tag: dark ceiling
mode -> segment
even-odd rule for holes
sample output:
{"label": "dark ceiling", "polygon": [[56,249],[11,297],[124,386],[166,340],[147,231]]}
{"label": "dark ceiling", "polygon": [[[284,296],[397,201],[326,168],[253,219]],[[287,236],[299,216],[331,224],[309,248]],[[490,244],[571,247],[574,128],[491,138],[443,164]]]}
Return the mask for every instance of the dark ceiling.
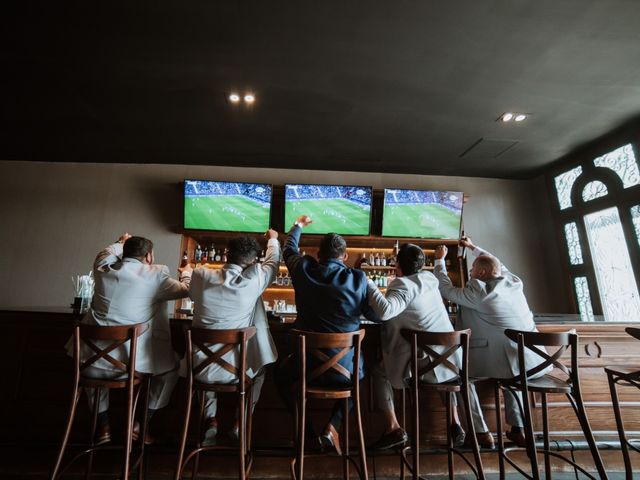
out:
{"label": "dark ceiling", "polygon": [[[437,1],[165,1],[85,1],[3,2],[0,56],[3,66],[0,117],[0,159],[22,160],[199,164],[392,172],[518,178],[529,177],[582,144],[636,118],[640,113],[640,0]],[[253,108],[238,108],[225,101],[227,92],[253,90],[258,98]],[[532,114],[521,125],[495,122],[501,113],[513,110]]]}

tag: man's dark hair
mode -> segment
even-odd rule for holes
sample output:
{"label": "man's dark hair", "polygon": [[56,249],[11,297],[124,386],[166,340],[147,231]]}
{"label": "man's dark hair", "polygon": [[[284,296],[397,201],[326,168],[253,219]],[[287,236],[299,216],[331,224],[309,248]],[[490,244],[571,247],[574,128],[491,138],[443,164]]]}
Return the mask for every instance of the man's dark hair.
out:
{"label": "man's dark hair", "polygon": [[258,242],[255,238],[247,236],[244,236],[236,238],[229,241],[227,254],[228,262],[234,264],[244,266],[251,264],[254,261],[261,250],[261,248]]}
{"label": "man's dark hair", "polygon": [[335,233],[328,233],[321,239],[318,253],[318,257],[322,260],[325,260],[338,258],[346,252],[347,244],[343,237]]}
{"label": "man's dark hair", "polygon": [[146,238],[138,236],[133,236],[126,240],[123,246],[123,258],[142,258],[149,253],[153,252],[153,242]]}
{"label": "man's dark hair", "polygon": [[404,276],[415,274],[421,270],[425,263],[425,257],[422,249],[415,244],[405,243],[400,246],[397,257],[397,260],[402,272]]}

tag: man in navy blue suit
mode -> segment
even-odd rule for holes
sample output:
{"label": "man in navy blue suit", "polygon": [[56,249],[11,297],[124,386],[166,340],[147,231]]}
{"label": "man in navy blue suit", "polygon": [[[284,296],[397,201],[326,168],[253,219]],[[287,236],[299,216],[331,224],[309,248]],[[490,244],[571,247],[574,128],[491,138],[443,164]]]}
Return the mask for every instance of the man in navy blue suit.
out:
{"label": "man in navy blue suit", "polygon": [[[284,246],[283,255],[294,286],[297,311],[297,317],[294,327],[301,330],[328,333],[345,333],[359,330],[361,314],[372,320],[377,320],[367,301],[367,278],[363,271],[350,268],[344,264],[348,257],[346,241],[339,235],[334,233],[326,234],[321,240],[317,260],[309,255],[302,256],[299,252],[298,243],[303,228],[313,222],[310,217],[303,215],[298,218],[289,233]],[[282,399],[291,413],[294,409],[292,386],[298,379],[298,359],[291,355],[280,364],[275,373],[275,381]],[[342,422],[343,409],[339,400],[334,407],[331,418],[320,438],[320,442],[325,446],[334,448],[340,453],[339,433]],[[345,377],[332,369],[324,373],[319,381],[324,385],[339,386],[350,381]],[[353,372],[353,350],[338,361],[340,365]],[[309,438],[316,438],[312,424],[309,420],[306,427]],[[307,359],[310,368],[320,361],[309,355]],[[329,356],[336,352],[327,351]],[[362,378],[362,358],[360,368]],[[350,399],[349,409],[353,404]]]}

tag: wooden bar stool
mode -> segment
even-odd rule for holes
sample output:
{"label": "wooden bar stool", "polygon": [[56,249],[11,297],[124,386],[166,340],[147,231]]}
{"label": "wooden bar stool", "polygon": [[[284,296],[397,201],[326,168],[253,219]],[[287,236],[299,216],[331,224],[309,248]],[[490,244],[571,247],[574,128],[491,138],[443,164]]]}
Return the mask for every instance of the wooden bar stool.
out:
{"label": "wooden bar stool", "polygon": [[[542,413],[545,471],[545,480],[550,480],[552,475],[550,457],[558,458],[570,464],[577,470],[592,479],[596,478],[575,462],[556,452],[550,451],[547,394],[565,394],[569,401],[579,421],[596,467],[601,479],[608,478],[591,429],[582,397],[579,377],[578,354],[577,350],[578,336],[574,330],[557,333],[545,333],[507,329],[504,334],[518,344],[518,354],[519,374],[510,379],[496,380],[495,392],[498,448],[500,467],[500,478],[504,478],[504,460],[508,462],[525,477],[536,480],[540,479],[530,400],[530,392],[540,393]],[[500,390],[509,391],[513,394],[522,392],[523,402],[516,398],[523,414],[527,452],[531,465],[531,476],[508,457],[508,452],[517,448],[516,446],[505,450],[502,433]],[[530,369],[526,369],[525,358],[526,349],[534,352],[543,359],[542,363]],[[532,378],[552,365],[555,367],[554,373],[559,373],[564,379],[548,374]],[[568,368],[559,360],[566,350],[570,351],[570,367]],[[551,356],[537,346],[559,347]]]}
{"label": "wooden bar stool", "polygon": [[[626,436],[617,392],[616,385],[627,386],[631,386],[640,389],[640,366],[634,367],[604,367],[607,374],[618,433],[625,466],[626,478],[628,480],[633,479],[633,472],[629,454],[629,448],[640,454],[640,449],[629,440]],[[640,340],[640,328],[633,328],[629,327],[624,330],[634,338]]]}
{"label": "wooden bar stool", "polygon": [[[412,422],[411,447],[403,448],[401,454],[401,478],[404,478],[404,466],[408,466],[414,480],[421,478],[419,472],[419,459],[420,455],[419,438],[419,390],[431,390],[443,394],[445,398],[447,426],[447,447],[449,478],[454,479],[454,453],[460,456],[467,464],[478,479],[485,479],[479,448],[471,415],[469,400],[468,355],[468,348],[471,331],[467,330],[448,332],[427,332],[419,330],[404,329],[400,332],[406,340],[410,342],[412,351],[411,358],[411,379],[410,388],[412,400]],[[474,466],[459,449],[454,447],[450,426],[453,422],[453,413],[450,394],[461,393],[464,406],[466,421],[473,448]],[[441,383],[431,383],[420,379],[425,375],[432,371],[439,366],[445,366],[456,375],[452,380]],[[459,369],[450,359],[459,349],[462,353],[462,363]],[[435,345],[447,348],[443,353],[439,353],[432,349]],[[411,450],[413,462],[409,462],[407,455]],[[427,358],[422,358],[422,354],[426,354]]]}
{"label": "wooden bar stool", "polygon": [[[149,329],[149,322],[123,326],[102,326],[77,324],[74,329],[73,340],[74,384],[68,419],[59,453],[50,478],[54,480],[61,476],[75,461],[85,455],[89,455],[85,474],[87,479],[91,476],[94,451],[124,448],[122,479],[128,479],[130,470],[130,456],[132,449],[132,435],[134,415],[141,391],[144,386],[142,423],[139,438],[139,454],[136,464],[139,478],[143,477],[144,438],[146,433],[149,387],[149,376],[135,371],[135,365],[138,337]],[[97,423],[100,390],[104,388],[111,389],[126,389],[127,401],[125,439],[124,446],[99,446],[95,444],[95,435]],[[79,400],[85,388],[94,388],[92,420],[89,445],[69,461],[63,469],[61,466],[75,417]],[[113,368],[113,379],[95,378],[82,373],[94,365],[100,360],[108,361]],[[129,341],[128,359],[119,360],[110,355],[114,350],[124,346]],[[94,354],[84,363],[81,359],[81,345],[86,345]]]}
{"label": "wooden bar stool", "polygon": [[[345,480],[349,479],[349,462],[353,463],[361,479],[368,480],[364,438],[361,419],[359,378],[360,372],[361,343],[366,331],[362,330],[345,333],[321,333],[293,330],[291,334],[297,337],[299,372],[296,427],[297,437],[297,454],[291,463],[292,477],[297,480],[303,480],[306,415],[308,399],[344,400],[342,457],[343,461],[343,476]],[[353,399],[353,407],[355,414],[360,464],[356,463],[349,451],[349,398]],[[345,377],[349,382],[349,386],[320,386],[317,380],[325,373],[332,370]],[[352,373],[337,362],[353,349],[353,368]],[[307,354],[316,358],[320,363],[309,371],[307,361]],[[338,352],[330,355],[325,351],[334,349]]]}
{"label": "wooden bar stool", "polygon": [[[200,454],[207,451],[220,450],[236,451],[236,447],[221,445],[203,445],[201,431],[204,420],[206,392],[230,393],[238,396],[239,446],[239,479],[244,480],[248,477],[252,465],[251,444],[252,398],[252,379],[247,376],[247,343],[256,333],[256,327],[220,330],[198,328],[191,328],[186,331],[187,391],[187,396],[183,429],[179,449],[175,478],[177,480],[182,477],[182,473],[189,461],[193,459],[192,479],[197,476]],[[228,383],[219,383],[199,381],[193,378],[214,364],[234,375],[235,379]],[[199,399],[199,408],[196,423],[196,447],[185,456],[185,451],[191,412],[192,399],[195,393]],[[236,367],[222,358],[230,352],[237,352],[240,365]],[[207,357],[196,364],[193,359],[194,345]]]}

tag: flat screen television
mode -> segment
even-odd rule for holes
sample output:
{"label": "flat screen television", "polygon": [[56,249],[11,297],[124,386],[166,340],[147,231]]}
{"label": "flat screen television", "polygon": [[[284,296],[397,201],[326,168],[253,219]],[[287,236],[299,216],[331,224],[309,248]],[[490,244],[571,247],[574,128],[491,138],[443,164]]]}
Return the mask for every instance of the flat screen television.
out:
{"label": "flat screen television", "polygon": [[313,223],[304,228],[304,233],[315,234],[322,234],[333,232],[344,235],[368,235],[370,231],[371,215],[372,187],[358,186],[314,185],[306,184],[285,184],[285,229],[289,228],[300,215],[308,215],[312,218]]}
{"label": "flat screen television", "polygon": [[184,229],[238,232],[266,232],[270,225],[270,217],[272,190],[272,186],[268,184],[233,182],[224,182],[200,180],[184,180]]}
{"label": "flat screen television", "polygon": [[384,196],[382,236],[393,237],[409,237],[443,239],[459,239],[462,214],[463,192],[435,191],[396,189],[385,189]]}

